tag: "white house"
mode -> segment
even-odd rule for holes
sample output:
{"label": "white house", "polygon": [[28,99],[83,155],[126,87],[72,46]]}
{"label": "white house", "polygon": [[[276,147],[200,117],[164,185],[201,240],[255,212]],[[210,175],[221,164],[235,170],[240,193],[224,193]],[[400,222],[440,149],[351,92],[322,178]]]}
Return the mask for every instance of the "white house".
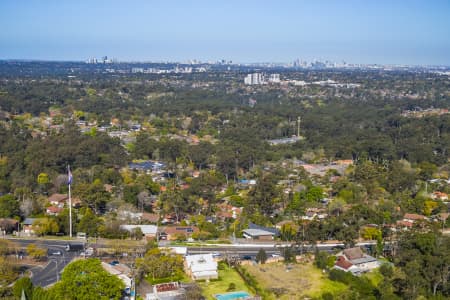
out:
{"label": "white house", "polygon": [[364,253],[359,247],[352,248],[346,249],[339,255],[335,264],[334,268],[342,270],[347,272],[351,272],[354,274],[358,274],[370,271],[380,266],[380,262],[375,258],[371,256]]}
{"label": "white house", "polygon": [[189,255],[185,257],[185,268],[188,275],[194,280],[203,280],[216,279],[218,278],[217,263],[213,258],[213,256],[210,252],[209,254],[205,254]]}

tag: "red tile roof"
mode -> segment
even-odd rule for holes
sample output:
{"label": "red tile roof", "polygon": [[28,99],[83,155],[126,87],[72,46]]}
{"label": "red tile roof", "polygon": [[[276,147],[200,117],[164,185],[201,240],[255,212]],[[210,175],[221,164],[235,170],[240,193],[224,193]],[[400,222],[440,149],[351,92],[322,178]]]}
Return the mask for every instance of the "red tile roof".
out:
{"label": "red tile roof", "polygon": [[339,256],[335,264],[335,266],[337,266],[346,270],[348,270],[353,264],[345,259],[343,256]]}
{"label": "red tile roof", "polygon": [[425,216],[417,214],[413,214],[407,213],[404,215],[404,219],[415,220],[425,220],[426,218]]}
{"label": "red tile roof", "polygon": [[399,220],[401,221],[397,221],[396,224],[397,226],[406,227],[412,227],[413,225],[413,223],[409,221],[405,221]]}
{"label": "red tile roof", "polygon": [[55,214],[61,212],[62,210],[61,208],[53,206],[49,206],[51,207],[47,207],[47,212],[49,213],[53,213]]}

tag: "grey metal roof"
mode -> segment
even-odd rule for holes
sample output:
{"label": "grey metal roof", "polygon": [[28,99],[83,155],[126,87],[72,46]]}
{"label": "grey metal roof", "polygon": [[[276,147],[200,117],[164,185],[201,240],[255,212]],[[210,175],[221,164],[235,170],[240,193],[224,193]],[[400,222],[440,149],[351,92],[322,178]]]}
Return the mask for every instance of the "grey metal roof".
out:
{"label": "grey metal roof", "polygon": [[23,223],[25,225],[33,225],[36,220],[38,220],[38,218],[26,218]]}
{"label": "grey metal roof", "polygon": [[266,231],[267,230],[255,229],[247,229],[243,230],[244,233],[251,236],[259,236],[276,235],[272,232]]}
{"label": "grey metal roof", "polygon": [[349,261],[353,264],[356,265],[370,262],[377,261],[377,259],[369,255],[365,255],[361,258],[359,258],[351,260]]}

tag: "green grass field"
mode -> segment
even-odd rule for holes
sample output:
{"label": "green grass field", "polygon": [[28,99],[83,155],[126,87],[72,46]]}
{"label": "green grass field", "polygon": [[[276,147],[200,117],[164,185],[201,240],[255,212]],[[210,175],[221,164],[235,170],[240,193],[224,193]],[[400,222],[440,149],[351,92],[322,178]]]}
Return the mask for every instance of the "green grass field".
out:
{"label": "green grass field", "polygon": [[310,297],[317,297],[326,291],[335,294],[344,291],[347,287],[341,283],[329,280],[325,274],[311,263],[303,264],[292,264],[289,271],[283,263],[272,263],[274,264],[254,265],[245,266],[245,269],[256,278],[261,287],[276,294],[275,299],[300,299]]}
{"label": "green grass field", "polygon": [[245,291],[253,294],[246,285],[240,276],[234,269],[229,267],[225,264],[221,263],[219,270],[219,279],[208,282],[203,281],[198,283],[203,291],[203,295],[209,300],[213,300],[216,294],[226,293],[230,283],[235,283],[235,291]]}

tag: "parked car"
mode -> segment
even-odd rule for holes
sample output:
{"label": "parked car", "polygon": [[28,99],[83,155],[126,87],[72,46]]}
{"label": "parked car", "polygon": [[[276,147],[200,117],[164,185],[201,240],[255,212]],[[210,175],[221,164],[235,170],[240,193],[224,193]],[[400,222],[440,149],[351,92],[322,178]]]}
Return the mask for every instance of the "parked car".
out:
{"label": "parked car", "polygon": [[62,251],[60,250],[49,250],[48,253],[49,257],[51,255],[55,256],[59,256],[62,255]]}

